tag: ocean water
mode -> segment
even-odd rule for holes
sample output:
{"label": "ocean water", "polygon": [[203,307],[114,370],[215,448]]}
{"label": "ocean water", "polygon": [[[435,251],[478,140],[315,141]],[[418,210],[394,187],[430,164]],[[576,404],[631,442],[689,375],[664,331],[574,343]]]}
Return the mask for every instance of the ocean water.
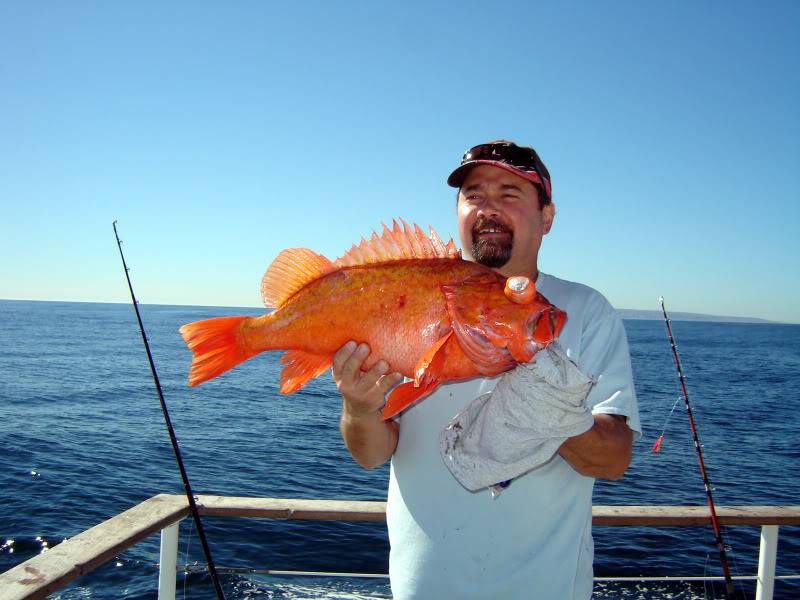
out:
{"label": "ocean water", "polygon": [[[0,301],[0,572],[160,492],[183,493],[132,308],[123,304]],[[339,401],[329,375],[318,378],[293,395],[278,395],[278,352],[261,355],[201,387],[190,389],[185,384],[189,355],[176,329],[185,322],[218,315],[261,313],[257,310],[175,306],[142,305],[142,314],[188,472],[196,493],[307,498],[385,499],[388,468],[365,471],[352,462],[337,433]],[[800,504],[797,434],[800,387],[800,326],[783,325],[673,322],[717,504]],[[680,392],[662,321],[626,321],[645,435],[635,448],[633,463],[622,481],[596,483],[594,501],[598,504],[706,504],[683,403],[674,409],[659,456],[649,452]],[[304,522],[209,518],[204,521],[215,561],[222,567],[385,574],[388,567],[388,544],[384,524]],[[721,571],[710,528],[595,527],[596,576],[721,575]],[[155,598],[157,586],[158,536],[154,536],[51,596],[55,598]],[[227,598],[389,598],[388,580],[270,576],[238,573],[221,575]],[[718,585],[677,583],[597,583],[595,598],[723,598]],[[725,528],[734,575],[753,575],[757,568],[759,528]],[[777,573],[800,573],[800,527],[781,527]],[[215,598],[207,577],[196,571],[178,575],[178,598]],[[190,518],[182,523],[179,563],[194,566],[204,561]],[[778,582],[776,598],[800,598],[799,583]],[[753,584],[741,583],[740,592],[754,598]]]}

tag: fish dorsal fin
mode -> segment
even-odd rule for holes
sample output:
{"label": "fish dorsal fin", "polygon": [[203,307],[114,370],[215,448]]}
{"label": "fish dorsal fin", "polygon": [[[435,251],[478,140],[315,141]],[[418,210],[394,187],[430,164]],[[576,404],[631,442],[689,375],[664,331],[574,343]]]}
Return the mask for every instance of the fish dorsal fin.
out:
{"label": "fish dorsal fin", "polygon": [[370,240],[362,239],[359,244],[355,245],[334,263],[338,267],[345,267],[386,262],[397,260],[443,258],[458,259],[462,257],[460,251],[455,245],[451,238],[446,245],[431,226],[429,236],[425,235],[419,226],[415,224],[411,226],[401,219],[399,223],[393,219],[391,230],[383,223],[383,230],[380,236],[374,230]]}
{"label": "fish dorsal fin", "polygon": [[374,232],[369,240],[362,239],[358,245],[353,245],[351,249],[334,262],[306,248],[294,248],[283,250],[268,268],[262,281],[261,289],[263,301],[267,307],[278,308],[297,292],[311,282],[331,272],[346,267],[379,263],[408,259],[429,259],[438,258],[461,259],[461,254],[451,238],[446,245],[431,227],[430,235],[426,236],[418,225],[409,226],[404,220],[393,220],[391,230],[384,224],[381,236]]}
{"label": "fish dorsal fin", "polygon": [[306,248],[290,248],[282,251],[267,269],[262,281],[261,291],[263,300],[267,307],[279,308],[292,296],[310,282],[338,269],[329,259]]}

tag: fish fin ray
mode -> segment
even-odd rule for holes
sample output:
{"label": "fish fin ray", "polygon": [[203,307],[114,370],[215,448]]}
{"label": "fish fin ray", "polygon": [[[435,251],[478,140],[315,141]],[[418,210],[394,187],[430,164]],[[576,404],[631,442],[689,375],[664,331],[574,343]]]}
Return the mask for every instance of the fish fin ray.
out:
{"label": "fish fin ray", "polygon": [[279,308],[290,298],[309,283],[333,271],[338,269],[329,259],[306,248],[290,248],[282,251],[267,269],[262,281],[261,292],[264,303],[267,307]]}
{"label": "fish fin ray", "polygon": [[417,363],[414,370],[414,383],[418,386],[433,380],[438,380],[444,366],[446,357],[446,353],[445,346],[452,341],[452,330],[451,330],[427,349],[420,358]]}
{"label": "fish fin ray", "polygon": [[297,350],[289,350],[282,355],[280,362],[285,366],[280,375],[280,393],[289,394],[299,389],[310,380],[324,373],[332,364],[332,357],[325,355],[319,355]]}
{"label": "fish fin ray", "polygon": [[392,390],[388,397],[385,405],[382,410],[382,420],[387,420],[398,414],[418,400],[432,392],[441,382],[437,380],[434,380],[418,387],[411,381],[399,385]]}
{"label": "fish fin ray", "polygon": [[242,323],[252,318],[245,316],[230,316],[208,319],[194,322],[183,325],[179,330],[183,338],[193,354],[189,375],[189,386],[195,386],[221,374],[258,353],[249,349],[243,343],[239,335]]}
{"label": "fish fin ray", "polygon": [[392,220],[392,229],[382,223],[382,232],[379,236],[374,230],[369,240],[362,238],[359,244],[354,246],[333,263],[336,267],[345,267],[381,263],[399,260],[433,258],[440,258],[461,259],[461,253],[456,247],[452,239],[445,245],[431,226],[430,235],[426,235],[417,225],[409,226],[404,220]]}

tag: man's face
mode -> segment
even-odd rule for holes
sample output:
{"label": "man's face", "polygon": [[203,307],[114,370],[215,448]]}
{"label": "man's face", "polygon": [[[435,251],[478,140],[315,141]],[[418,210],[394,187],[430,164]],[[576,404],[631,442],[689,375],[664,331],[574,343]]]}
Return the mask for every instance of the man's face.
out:
{"label": "man's face", "polygon": [[479,165],[471,169],[458,194],[458,232],[465,258],[493,268],[506,276],[517,275],[535,276],[538,272],[537,265],[538,252],[542,238],[551,228],[555,210],[552,202],[540,210],[537,189],[530,181],[500,168],[489,165]]}

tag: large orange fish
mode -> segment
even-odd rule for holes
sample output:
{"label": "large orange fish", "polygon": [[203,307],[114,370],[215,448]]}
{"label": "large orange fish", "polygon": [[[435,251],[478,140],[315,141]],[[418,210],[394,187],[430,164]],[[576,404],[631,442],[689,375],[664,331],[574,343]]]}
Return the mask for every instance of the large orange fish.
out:
{"label": "large orange fish", "polygon": [[[350,339],[370,344],[371,357],[382,357],[393,371],[398,371],[411,380],[392,389],[382,413],[385,420],[432,392],[442,382],[481,376],[495,376],[527,361],[558,336],[566,320],[566,313],[549,303],[526,277],[506,278],[488,267],[462,259],[452,240],[445,245],[431,228],[430,237],[401,221],[355,246],[335,262],[304,248],[283,250],[266,271],[261,288],[265,304],[276,309],[260,317],[237,316],[214,318],[182,325],[180,332],[194,354],[189,375],[189,385],[196,385],[214,377],[262,351],[288,349],[281,359],[280,392],[290,394],[331,367],[334,353]],[[362,368],[368,369],[379,359],[371,358]]]}

